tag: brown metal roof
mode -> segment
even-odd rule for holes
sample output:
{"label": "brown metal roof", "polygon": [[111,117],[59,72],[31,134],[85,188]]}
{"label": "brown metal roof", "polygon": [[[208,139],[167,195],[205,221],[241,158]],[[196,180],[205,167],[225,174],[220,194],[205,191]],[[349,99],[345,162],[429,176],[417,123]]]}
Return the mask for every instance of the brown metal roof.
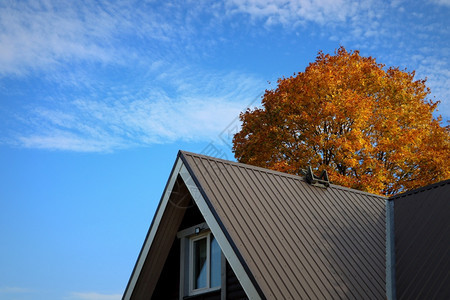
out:
{"label": "brown metal roof", "polygon": [[394,208],[395,252],[396,268],[395,272],[397,296],[398,299],[450,299],[450,179],[442,182],[402,194],[391,198],[394,202]]}
{"label": "brown metal roof", "polygon": [[301,177],[185,152],[179,152],[181,157],[212,211],[249,275],[259,288],[262,296],[268,299],[327,299],[340,298],[385,299],[385,198],[333,185],[328,188],[312,187]]}

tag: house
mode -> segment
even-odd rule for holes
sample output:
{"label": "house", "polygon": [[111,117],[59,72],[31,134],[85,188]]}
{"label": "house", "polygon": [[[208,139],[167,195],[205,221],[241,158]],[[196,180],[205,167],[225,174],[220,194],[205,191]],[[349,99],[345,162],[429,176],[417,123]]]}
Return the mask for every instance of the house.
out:
{"label": "house", "polygon": [[450,180],[388,198],[334,185],[312,175],[301,177],[211,157],[180,151],[126,289],[123,299],[346,299],[411,299],[450,299]]}

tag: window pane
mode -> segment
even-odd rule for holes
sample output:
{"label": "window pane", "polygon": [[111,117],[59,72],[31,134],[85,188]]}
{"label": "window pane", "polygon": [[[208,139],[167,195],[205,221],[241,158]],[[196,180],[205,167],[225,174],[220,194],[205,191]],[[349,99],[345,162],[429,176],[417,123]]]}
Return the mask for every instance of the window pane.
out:
{"label": "window pane", "polygon": [[219,287],[221,284],[221,251],[216,239],[215,239],[213,235],[211,233],[211,283],[211,287]]}
{"label": "window pane", "polygon": [[194,275],[194,289],[205,288],[207,283],[207,249],[206,238],[194,241],[194,253],[193,251],[194,259],[194,271],[193,269]]}

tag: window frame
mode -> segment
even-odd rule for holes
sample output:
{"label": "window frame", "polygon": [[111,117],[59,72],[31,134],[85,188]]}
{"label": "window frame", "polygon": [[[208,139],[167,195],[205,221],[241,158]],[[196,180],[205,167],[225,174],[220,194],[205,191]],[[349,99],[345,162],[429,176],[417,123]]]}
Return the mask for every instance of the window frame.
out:
{"label": "window frame", "polygon": [[[211,235],[213,234],[209,231],[204,233],[190,237],[189,240],[189,264],[188,268],[189,276],[189,295],[195,295],[217,290],[221,288],[220,285],[215,287],[211,287],[211,257],[212,259],[211,250]],[[196,241],[203,240],[201,239],[206,239],[206,286],[201,288],[195,288],[194,260],[195,262],[194,251],[194,245]]]}
{"label": "window frame", "polygon": [[[214,291],[221,290],[224,283],[224,257],[219,245],[220,253],[220,271],[221,281],[219,286],[211,287],[211,237],[212,233],[206,223],[202,223],[197,225],[196,225],[178,232],[177,237],[180,238],[181,245],[180,250],[180,300],[187,296],[194,296]],[[206,239],[207,251],[207,258],[206,262],[207,266],[206,283],[206,287],[194,289],[195,278],[194,277],[194,242],[202,239]]]}

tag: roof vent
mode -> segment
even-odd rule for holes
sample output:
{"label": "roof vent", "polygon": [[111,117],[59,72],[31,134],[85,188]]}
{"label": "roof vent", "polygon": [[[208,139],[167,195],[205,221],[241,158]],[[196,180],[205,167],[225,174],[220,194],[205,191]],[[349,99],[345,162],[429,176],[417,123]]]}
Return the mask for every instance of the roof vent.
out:
{"label": "roof vent", "polygon": [[325,188],[330,186],[330,182],[326,170],[323,170],[320,176],[316,176],[313,172],[311,166],[308,166],[306,170],[302,170],[305,176],[306,181],[310,184],[314,186],[321,187],[325,187]]}

